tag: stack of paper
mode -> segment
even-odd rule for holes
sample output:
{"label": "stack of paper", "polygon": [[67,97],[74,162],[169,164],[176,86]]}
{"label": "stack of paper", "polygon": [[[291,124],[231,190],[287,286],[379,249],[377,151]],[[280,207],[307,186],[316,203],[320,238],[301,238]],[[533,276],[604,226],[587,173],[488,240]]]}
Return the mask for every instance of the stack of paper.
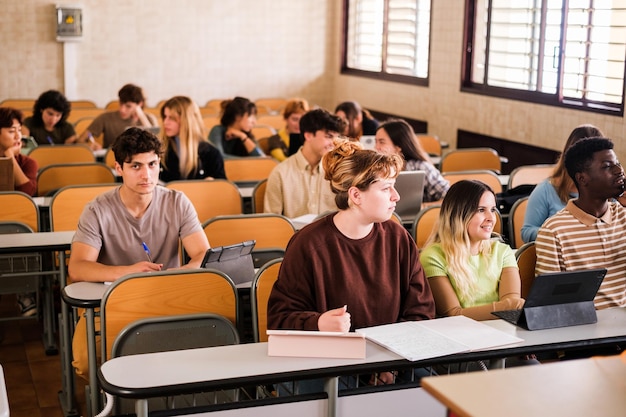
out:
{"label": "stack of paper", "polygon": [[484,349],[516,343],[523,340],[464,316],[454,316],[434,320],[410,321],[359,329],[355,331],[364,335],[369,339],[411,361],[421,360],[458,353]]}

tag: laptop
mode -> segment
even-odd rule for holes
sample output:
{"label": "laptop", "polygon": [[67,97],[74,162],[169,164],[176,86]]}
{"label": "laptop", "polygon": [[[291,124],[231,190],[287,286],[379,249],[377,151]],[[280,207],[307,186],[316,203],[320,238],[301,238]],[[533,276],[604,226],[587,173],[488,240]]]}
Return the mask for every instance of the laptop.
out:
{"label": "laptop", "polygon": [[373,150],[375,150],[375,135],[362,135],[359,140],[362,145],[364,149]]}
{"label": "laptop", "polygon": [[523,308],[518,310],[509,310],[494,312],[492,314],[506,321],[529,330],[533,330],[589,324],[597,322],[597,318],[594,303],[594,298],[606,274],[607,269],[589,269],[591,270],[568,271],[539,275],[534,279]]}
{"label": "laptop", "polygon": [[396,204],[395,212],[400,216],[403,224],[413,224],[414,220],[421,208],[423,198],[425,175],[425,171],[401,171],[396,180],[395,187],[400,196],[400,200]]}

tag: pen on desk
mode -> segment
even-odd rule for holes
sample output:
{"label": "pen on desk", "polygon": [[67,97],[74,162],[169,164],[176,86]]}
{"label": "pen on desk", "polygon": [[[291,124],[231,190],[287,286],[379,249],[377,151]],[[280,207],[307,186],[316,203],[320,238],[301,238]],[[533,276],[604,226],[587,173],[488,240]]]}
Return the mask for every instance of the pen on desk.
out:
{"label": "pen on desk", "polygon": [[54,145],[53,139],[49,136],[47,136],[46,139],[50,145]]}
{"label": "pen on desk", "polygon": [[[95,140],[92,134],[91,133],[90,131],[88,134],[88,142],[93,143],[95,143]],[[145,242],[144,245],[145,247]]]}
{"label": "pen on desk", "polygon": [[149,262],[153,263],[152,256],[151,258],[151,253],[146,243],[144,242],[142,242],[142,246],[146,254],[149,261]]}

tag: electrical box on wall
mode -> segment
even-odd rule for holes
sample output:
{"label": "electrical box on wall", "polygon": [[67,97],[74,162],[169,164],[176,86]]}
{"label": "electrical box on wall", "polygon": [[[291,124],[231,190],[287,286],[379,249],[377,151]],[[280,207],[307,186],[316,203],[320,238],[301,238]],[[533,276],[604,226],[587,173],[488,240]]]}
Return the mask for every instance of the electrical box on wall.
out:
{"label": "electrical box on wall", "polygon": [[56,12],[57,17],[56,22],[56,37],[57,41],[65,42],[66,41],[78,41],[82,40],[82,9],[77,6],[56,5]]}

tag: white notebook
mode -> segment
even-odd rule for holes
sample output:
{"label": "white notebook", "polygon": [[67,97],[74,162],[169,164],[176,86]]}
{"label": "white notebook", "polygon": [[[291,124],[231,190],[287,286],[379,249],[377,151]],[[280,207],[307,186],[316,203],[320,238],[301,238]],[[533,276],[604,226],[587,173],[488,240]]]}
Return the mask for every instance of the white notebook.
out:
{"label": "white notebook", "polygon": [[410,321],[359,329],[355,331],[365,335],[365,337],[407,359],[413,361],[437,357],[458,353],[484,349],[516,343],[523,340],[464,316],[453,316],[434,320]]}

